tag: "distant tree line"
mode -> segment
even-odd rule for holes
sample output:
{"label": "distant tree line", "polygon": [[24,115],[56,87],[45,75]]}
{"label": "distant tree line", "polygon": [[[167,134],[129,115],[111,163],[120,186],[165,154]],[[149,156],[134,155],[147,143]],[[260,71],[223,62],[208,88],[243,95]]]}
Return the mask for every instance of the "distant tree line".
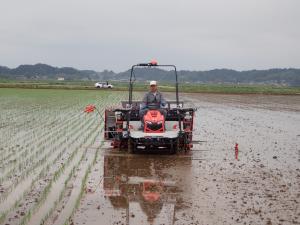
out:
{"label": "distant tree line", "polygon": [[[238,71],[227,69],[218,69],[206,71],[194,71],[182,70],[178,72],[180,82],[195,83],[204,83],[233,84],[268,84],[277,85],[300,86],[300,69],[287,68],[289,69],[250,70],[248,71]],[[5,79],[9,79],[26,80],[30,79],[37,80],[49,80],[56,79],[59,77],[63,77],[67,80],[96,80],[94,81],[118,80],[127,81],[130,74],[130,69],[124,72],[116,73],[112,71],[106,70],[99,72],[92,70],[80,70],[70,67],[55,67],[45,64],[36,64],[34,65],[21,65],[16,68],[11,69],[4,66],[0,66],[0,78]],[[148,70],[140,68],[135,71],[137,81],[156,80],[166,82],[174,82],[174,71],[168,71],[157,68],[153,68]]]}

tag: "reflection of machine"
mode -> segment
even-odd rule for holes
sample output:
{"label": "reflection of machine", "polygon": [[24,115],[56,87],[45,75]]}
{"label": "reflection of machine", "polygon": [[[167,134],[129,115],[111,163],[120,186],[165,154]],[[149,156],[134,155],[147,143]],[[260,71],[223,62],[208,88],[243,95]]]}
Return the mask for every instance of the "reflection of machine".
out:
{"label": "reflection of machine", "polygon": [[163,189],[164,185],[163,182],[159,182],[155,180],[145,180],[142,185],[143,185],[142,191],[142,195],[145,200],[149,202],[155,202],[159,200],[161,196],[162,191],[163,193]]}
{"label": "reflection of machine", "polygon": [[[123,101],[121,108],[105,110],[105,140],[111,140],[114,147],[128,149],[129,152],[134,152],[138,150],[159,150],[163,149],[167,150],[171,153],[175,153],[179,150],[189,151],[192,147],[192,135],[195,109],[191,108],[183,108],[183,102],[179,102],[178,87],[178,81],[177,70],[174,65],[158,65],[156,61],[151,61],[153,62],[139,64],[132,66],[129,87],[129,97],[128,101]],[[140,111],[140,101],[133,101],[132,97],[133,87],[135,80],[135,75],[134,70],[141,67],[147,69],[161,67],[165,68],[166,67],[174,70],[176,85],[175,84],[176,96],[176,101],[168,101],[165,109],[166,111],[166,118],[160,113],[158,109],[149,109],[149,112],[145,116],[144,130],[139,130],[140,124],[139,109]]]}
{"label": "reflection of machine", "polygon": [[[152,223],[156,220],[158,220],[160,224],[174,224],[174,219],[176,207],[178,205],[177,201],[181,192],[178,187],[179,183],[170,175],[164,171],[174,164],[174,159],[162,158],[152,158],[147,157],[138,159],[119,156],[108,156],[110,155],[104,157],[104,172],[103,187],[105,196],[109,198],[112,205],[115,209],[122,209],[126,210],[127,224],[137,224],[133,220],[137,219],[139,216],[144,218],[148,222]],[[187,158],[183,158],[178,161],[179,166],[191,160]],[[180,173],[190,174],[189,165],[185,165],[186,170],[182,169]],[[134,219],[131,215],[135,215]]]}

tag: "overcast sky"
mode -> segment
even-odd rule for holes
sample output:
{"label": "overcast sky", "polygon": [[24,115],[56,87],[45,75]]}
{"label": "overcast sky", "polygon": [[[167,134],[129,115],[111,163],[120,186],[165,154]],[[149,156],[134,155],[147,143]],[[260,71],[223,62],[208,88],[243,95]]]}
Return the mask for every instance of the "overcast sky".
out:
{"label": "overcast sky", "polygon": [[180,69],[197,70],[207,70],[217,68],[227,68],[240,70],[295,67],[300,69],[300,0],[0,0],[0,65],[4,65],[12,68],[22,64],[46,63],[55,66],[70,66],[82,69],[94,69],[100,71],[104,69],[111,69],[115,71],[122,71],[128,69],[132,64],[148,61],[154,57],[161,63],[176,64]]}

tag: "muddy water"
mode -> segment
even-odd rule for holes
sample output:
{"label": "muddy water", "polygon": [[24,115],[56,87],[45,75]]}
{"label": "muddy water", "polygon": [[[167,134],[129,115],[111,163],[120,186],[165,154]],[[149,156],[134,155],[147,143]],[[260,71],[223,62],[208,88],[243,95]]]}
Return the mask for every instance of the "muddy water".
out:
{"label": "muddy water", "polygon": [[[203,141],[199,144],[195,144],[193,149],[189,154],[165,155],[142,154],[130,155],[103,148],[88,179],[87,190],[71,222],[76,224],[224,224],[300,224],[300,129],[300,97],[296,96],[222,95],[197,95],[191,94],[183,96],[184,100],[198,109],[196,116],[195,140]],[[234,147],[237,142],[239,146],[238,160],[235,159]]]}

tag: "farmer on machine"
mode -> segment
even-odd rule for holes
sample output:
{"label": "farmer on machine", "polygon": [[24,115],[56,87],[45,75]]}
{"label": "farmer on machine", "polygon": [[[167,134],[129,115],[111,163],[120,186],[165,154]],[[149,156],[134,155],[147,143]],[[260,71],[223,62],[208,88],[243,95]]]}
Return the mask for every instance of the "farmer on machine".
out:
{"label": "farmer on machine", "polygon": [[141,120],[141,130],[145,129],[144,128],[144,119],[143,121],[144,116],[148,111],[149,110],[159,110],[162,115],[166,118],[167,113],[165,109],[162,109],[166,106],[166,102],[162,94],[158,91],[157,82],[155,81],[151,81],[150,84],[150,91],[145,94],[141,104],[140,107],[139,115]]}

